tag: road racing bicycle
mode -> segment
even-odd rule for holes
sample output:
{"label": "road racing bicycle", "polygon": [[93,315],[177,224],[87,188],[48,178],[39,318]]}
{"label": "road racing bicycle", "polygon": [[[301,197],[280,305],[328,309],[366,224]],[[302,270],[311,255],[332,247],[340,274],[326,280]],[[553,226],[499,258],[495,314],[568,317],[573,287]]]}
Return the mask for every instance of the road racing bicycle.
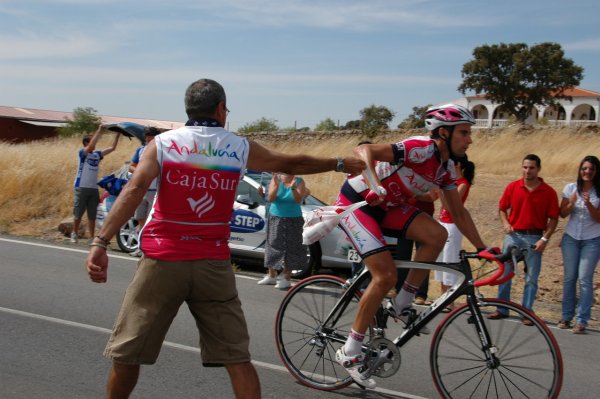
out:
{"label": "road racing bicycle", "polygon": [[[446,271],[457,275],[457,282],[421,313],[414,311],[399,336],[392,340],[386,337],[387,322],[390,317],[383,303],[367,331],[363,349],[368,377],[388,378],[396,374],[401,366],[400,349],[446,307],[463,295],[465,303],[451,311],[440,323],[433,334],[429,354],[430,367],[434,383],[442,398],[557,398],[562,385],[563,365],[560,349],[552,333],[542,320],[529,310],[515,303],[498,299],[484,298],[479,289],[483,286],[500,284],[513,277],[519,261],[524,261],[524,252],[513,247],[508,253],[497,255],[487,252],[461,252],[459,263],[425,263],[396,260],[396,267]],[[336,390],[349,386],[353,380],[335,358],[335,351],[346,342],[369,271],[365,268],[360,274],[349,280],[327,275],[312,276],[301,281],[291,288],[280,305],[275,322],[276,345],[282,361],[293,376],[302,384],[319,390]],[[512,312],[513,316],[496,320],[486,319],[486,315],[494,311],[500,306]],[[522,320],[530,320],[531,327]],[[505,275],[505,266],[510,267]]]}

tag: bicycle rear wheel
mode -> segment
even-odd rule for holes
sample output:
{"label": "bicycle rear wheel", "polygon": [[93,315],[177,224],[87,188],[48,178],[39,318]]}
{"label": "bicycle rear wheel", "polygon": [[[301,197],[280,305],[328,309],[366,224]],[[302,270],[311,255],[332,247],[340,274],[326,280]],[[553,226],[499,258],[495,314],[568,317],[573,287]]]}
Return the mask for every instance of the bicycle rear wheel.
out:
{"label": "bicycle rear wheel", "polygon": [[[432,339],[430,361],[434,382],[441,396],[447,398],[557,398],[561,389],[563,370],[561,353],[555,338],[543,321],[523,307],[514,303],[493,299],[484,299],[476,304],[483,316],[481,319],[489,335],[492,355],[492,361],[486,359],[476,327],[477,320],[467,305],[462,306],[449,314],[439,325]],[[503,306],[518,317],[493,320],[486,319],[485,314],[495,311],[497,306]],[[534,325],[528,327],[522,323],[522,319],[530,320]]]}
{"label": "bicycle rear wheel", "polygon": [[[323,322],[345,291],[344,280],[333,276],[313,276],[301,281],[293,287],[282,301],[276,317],[275,330],[277,349],[283,362],[292,375],[302,384],[319,390],[336,390],[350,385],[353,381],[347,372],[335,359],[336,350],[344,344],[349,333],[356,312],[360,294],[354,295],[334,325],[323,325]],[[372,331],[370,327],[364,342],[371,341]]]}

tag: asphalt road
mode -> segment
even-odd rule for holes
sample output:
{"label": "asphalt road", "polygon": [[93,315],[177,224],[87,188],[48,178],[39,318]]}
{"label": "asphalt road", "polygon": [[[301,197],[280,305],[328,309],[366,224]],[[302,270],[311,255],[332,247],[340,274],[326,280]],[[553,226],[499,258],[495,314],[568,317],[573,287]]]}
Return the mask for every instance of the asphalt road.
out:
{"label": "asphalt road", "polygon": [[[0,235],[0,397],[4,399],[23,398],[103,398],[107,372],[111,363],[101,356],[126,287],[134,272],[136,259],[115,252],[111,253],[108,284],[98,285],[89,282],[83,266],[85,248],[10,237]],[[365,391],[352,387],[333,392],[316,391],[298,384],[287,372],[275,351],[273,328],[275,313],[284,293],[269,287],[256,286],[259,273],[245,271],[238,275],[237,283],[251,335],[251,351],[261,382],[264,398],[438,398],[431,379],[427,358],[430,338],[426,336],[417,337],[402,348],[402,366],[397,375],[387,379],[378,379],[378,391]],[[194,322],[186,308],[182,307],[171,328],[157,364],[143,367],[140,379],[132,398],[229,398],[233,395],[224,369],[202,368],[197,347],[197,333]],[[562,398],[597,397],[600,393],[600,332],[592,331],[583,337],[553,328],[562,350],[565,368]]]}

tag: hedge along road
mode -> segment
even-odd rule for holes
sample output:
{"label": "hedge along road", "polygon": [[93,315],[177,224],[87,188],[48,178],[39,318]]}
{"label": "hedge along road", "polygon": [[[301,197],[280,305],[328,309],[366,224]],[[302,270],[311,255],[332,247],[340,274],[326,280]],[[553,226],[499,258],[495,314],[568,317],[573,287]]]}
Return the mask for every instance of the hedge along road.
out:
{"label": "hedge along road", "polygon": [[[111,251],[108,284],[96,285],[89,281],[83,265],[86,254],[85,248],[0,236],[0,352],[3,360],[0,364],[0,397],[5,398],[79,398],[102,397],[110,362],[101,356],[126,288],[134,272],[136,259]],[[251,338],[251,352],[261,380],[263,397],[292,398],[330,398],[340,394],[351,397],[426,398],[438,397],[431,379],[427,358],[430,336],[420,336],[402,349],[402,366],[397,375],[387,379],[378,379],[378,391],[364,392],[352,386],[337,393],[316,391],[299,385],[283,366],[275,350],[273,324],[278,305],[285,293],[272,288],[256,285],[258,277],[237,275],[237,284],[248,322]],[[143,367],[139,383],[132,397],[150,398],[233,397],[228,378],[224,369],[203,368],[200,363],[195,324],[184,305],[174,321],[156,365]],[[569,332],[552,328],[562,348],[565,366],[565,376],[562,397],[586,397],[600,394],[597,361],[600,356],[600,333],[593,331],[583,336],[575,336]]]}

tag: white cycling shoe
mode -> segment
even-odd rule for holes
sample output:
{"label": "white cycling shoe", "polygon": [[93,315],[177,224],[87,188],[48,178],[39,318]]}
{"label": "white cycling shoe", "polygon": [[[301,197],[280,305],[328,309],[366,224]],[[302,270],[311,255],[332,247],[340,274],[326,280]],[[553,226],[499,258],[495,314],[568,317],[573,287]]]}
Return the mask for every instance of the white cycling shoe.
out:
{"label": "white cycling shoe", "polygon": [[[417,317],[417,312],[410,306],[403,309],[398,315],[392,302],[393,301],[387,301],[385,308],[386,311],[390,317],[394,318],[395,321],[402,321],[406,327],[410,325]],[[427,335],[431,332],[428,326],[423,326],[418,332],[418,333]]]}
{"label": "white cycling shoe", "polygon": [[336,351],[336,361],[345,368],[345,369],[352,378],[354,382],[363,387],[370,389],[374,389],[376,386],[376,382],[372,379],[364,375],[366,368],[364,364],[364,356],[362,353],[354,356],[347,356],[344,352],[343,346]]}

